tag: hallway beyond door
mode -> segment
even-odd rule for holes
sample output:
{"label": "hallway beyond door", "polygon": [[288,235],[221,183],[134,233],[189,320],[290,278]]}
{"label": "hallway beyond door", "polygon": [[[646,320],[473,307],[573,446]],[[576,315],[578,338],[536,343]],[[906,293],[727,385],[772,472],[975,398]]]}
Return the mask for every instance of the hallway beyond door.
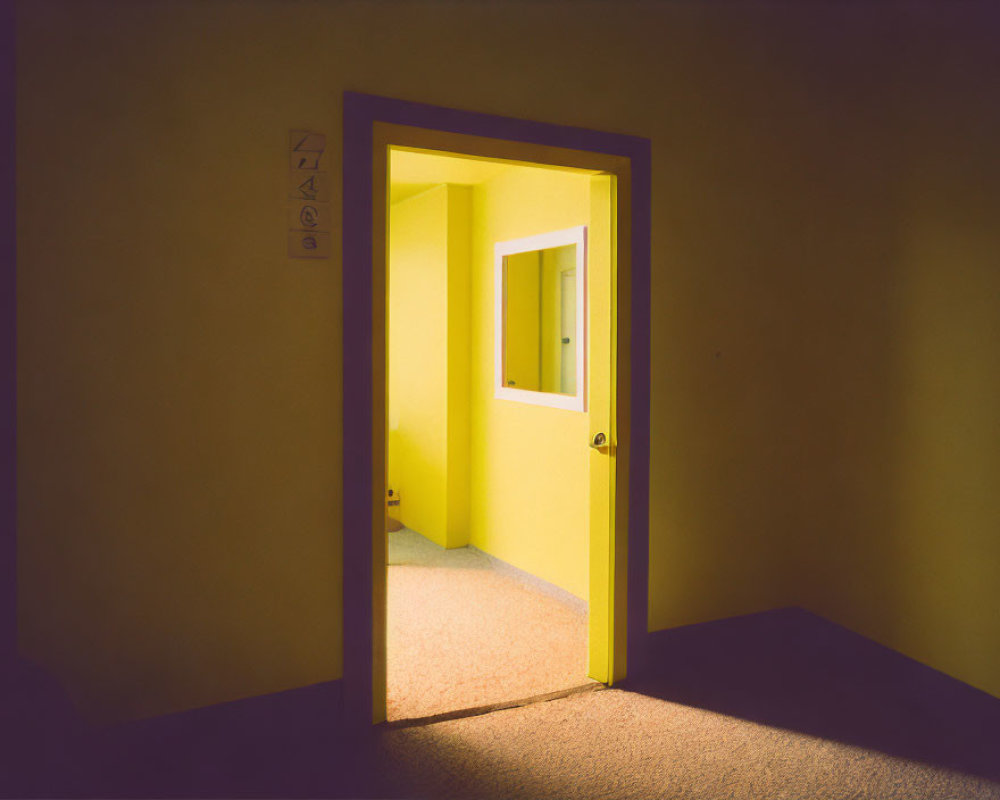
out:
{"label": "hallway beyond door", "polygon": [[587,604],[558,588],[471,547],[446,550],[413,531],[407,529],[389,534],[387,715],[390,722],[512,701],[595,683],[586,677],[587,639]]}

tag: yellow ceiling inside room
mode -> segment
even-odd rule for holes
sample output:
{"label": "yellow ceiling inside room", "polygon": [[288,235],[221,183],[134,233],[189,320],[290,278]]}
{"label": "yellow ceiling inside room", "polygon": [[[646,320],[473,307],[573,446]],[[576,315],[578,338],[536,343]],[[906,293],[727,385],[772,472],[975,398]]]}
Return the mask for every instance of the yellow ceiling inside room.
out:
{"label": "yellow ceiling inside room", "polygon": [[433,154],[393,148],[390,152],[390,202],[395,203],[440,184],[447,183],[465,185],[476,185],[492,178],[511,167],[499,162],[458,156]]}
{"label": "yellow ceiling inside room", "polygon": [[[390,151],[389,177],[390,185],[390,203],[394,204],[440,184],[475,185],[481,184],[506,171],[514,169],[554,169],[550,166],[527,166],[518,162],[510,162],[453,154],[437,153],[392,147]],[[591,174],[597,174],[593,171],[560,167],[556,169]]]}

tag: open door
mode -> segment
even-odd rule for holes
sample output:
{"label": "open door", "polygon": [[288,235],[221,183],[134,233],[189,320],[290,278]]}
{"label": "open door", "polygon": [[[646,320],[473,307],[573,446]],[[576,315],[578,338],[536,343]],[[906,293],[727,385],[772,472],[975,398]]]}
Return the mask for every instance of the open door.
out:
{"label": "open door", "polygon": [[588,392],[589,439],[579,443],[588,453],[590,481],[590,607],[588,676],[609,684],[625,677],[627,643],[630,666],[643,660],[647,619],[648,545],[649,141],[640,138],[460,111],[347,92],[344,110],[343,296],[344,304],[344,667],[345,714],[358,727],[385,720],[386,533],[385,528],[385,304],[387,199],[386,171],[389,146],[588,170],[594,178],[593,202],[606,210],[592,220],[593,263],[604,277],[589,282],[588,310],[605,309],[591,318],[590,365],[608,375],[603,388]]}
{"label": "open door", "polygon": [[612,174],[591,177],[591,209],[588,248],[587,314],[589,319],[589,384],[588,401],[590,432],[590,487],[589,494],[590,546],[589,561],[590,565],[588,645],[588,677],[606,684],[612,684],[616,678],[614,670],[614,617],[613,606],[614,584],[614,482],[617,432],[614,425],[613,402],[615,391],[614,347],[615,293],[615,178]]}

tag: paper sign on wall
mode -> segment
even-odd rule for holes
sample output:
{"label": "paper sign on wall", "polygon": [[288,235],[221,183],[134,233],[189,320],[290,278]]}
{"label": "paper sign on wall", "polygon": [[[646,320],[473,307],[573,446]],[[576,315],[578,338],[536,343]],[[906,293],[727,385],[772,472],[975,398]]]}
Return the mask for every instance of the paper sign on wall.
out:
{"label": "paper sign on wall", "polygon": [[290,204],[288,210],[288,230],[317,232],[330,232],[330,218],[329,203],[306,200]]}
{"label": "paper sign on wall", "polygon": [[329,174],[323,171],[294,170],[290,172],[289,191],[289,199],[329,202]]}
{"label": "paper sign on wall", "polygon": [[293,258],[327,258],[330,254],[330,233],[320,232],[288,231],[288,240],[289,256]]}
{"label": "paper sign on wall", "polygon": [[329,209],[330,189],[329,174],[324,168],[325,134],[303,130],[291,130],[289,141],[289,168],[288,197],[291,202],[288,209],[288,252],[290,258],[328,258],[330,251],[330,213]]}

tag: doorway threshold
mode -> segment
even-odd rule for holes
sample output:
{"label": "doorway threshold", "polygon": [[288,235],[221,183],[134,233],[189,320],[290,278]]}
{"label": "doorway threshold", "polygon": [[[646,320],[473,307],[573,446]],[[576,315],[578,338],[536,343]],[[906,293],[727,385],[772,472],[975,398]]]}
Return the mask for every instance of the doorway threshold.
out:
{"label": "doorway threshold", "polygon": [[484,715],[497,711],[527,706],[564,698],[578,694],[598,691],[608,688],[606,684],[595,681],[588,681],[587,683],[561,690],[532,696],[527,698],[501,702],[469,708],[450,711],[427,716],[388,721],[382,724],[383,729],[390,730],[424,726],[452,720]]}

